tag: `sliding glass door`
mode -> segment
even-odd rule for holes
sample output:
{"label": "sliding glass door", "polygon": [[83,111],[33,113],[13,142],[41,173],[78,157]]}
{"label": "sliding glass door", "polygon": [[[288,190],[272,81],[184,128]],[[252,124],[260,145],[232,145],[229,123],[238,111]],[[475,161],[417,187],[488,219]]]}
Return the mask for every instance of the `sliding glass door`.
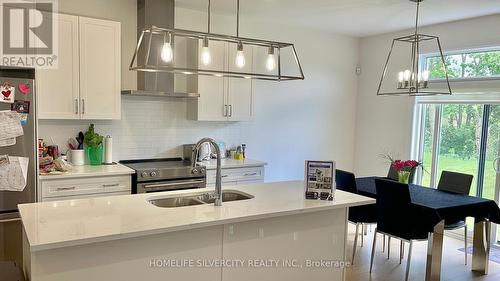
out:
{"label": "sliding glass door", "polygon": [[[420,140],[414,142],[419,146],[416,150],[418,159],[423,162],[424,169],[418,175],[417,182],[425,186],[437,187],[441,173],[445,170],[474,175],[474,179],[471,189],[470,195],[482,197],[498,201],[500,186],[500,175],[495,171],[493,163],[496,158],[500,156],[499,151],[500,141],[500,105],[480,104],[439,104],[420,104],[420,126],[416,137]],[[500,234],[494,233],[496,237],[500,238]],[[474,223],[469,219],[469,224]]]}
{"label": "sliding glass door", "polygon": [[[488,129],[484,134],[486,138],[485,145],[485,152],[484,156],[485,160],[482,193],[482,197],[495,200],[498,204],[499,200],[500,184],[500,174],[496,173],[499,168],[495,169],[495,159],[500,158],[500,105],[492,105],[487,107],[488,116],[487,125]],[[500,228],[499,226],[495,235],[496,241],[500,242]]]}

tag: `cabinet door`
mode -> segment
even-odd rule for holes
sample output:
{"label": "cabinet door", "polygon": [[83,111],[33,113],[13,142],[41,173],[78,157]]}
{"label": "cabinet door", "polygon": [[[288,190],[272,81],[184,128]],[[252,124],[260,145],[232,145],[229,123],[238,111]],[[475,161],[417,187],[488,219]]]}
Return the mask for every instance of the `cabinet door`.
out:
{"label": "cabinet door", "polygon": [[[198,116],[197,120],[204,121],[222,121],[227,120],[226,113],[226,98],[225,94],[226,80],[222,77],[198,75],[198,90],[200,97],[198,100]],[[201,59],[199,59],[199,67],[208,70],[215,70],[225,69],[226,63],[226,44],[222,42],[218,42],[212,41],[209,45],[211,56],[211,63],[206,66],[202,64]],[[202,48],[200,39],[199,53],[201,54]]]}
{"label": "cabinet door", "polygon": [[[228,116],[228,120],[235,121],[247,121],[252,119],[253,115],[253,79],[233,78],[226,78],[228,83],[227,88],[227,95],[228,99],[227,102],[229,109]],[[228,52],[228,67],[229,71],[233,71],[251,73],[253,72],[253,48],[250,46],[245,46],[244,50],[246,65],[242,68],[240,68],[235,65],[236,55],[237,51],[236,46],[230,45]]]}
{"label": "cabinet door", "polygon": [[40,69],[36,70],[38,103],[38,116],[42,119],[79,119],[79,76],[78,33],[78,17],[75,16],[59,14],[56,18],[58,19],[58,66],[54,69]]}
{"label": "cabinet door", "polygon": [[111,21],[79,17],[80,53],[80,91],[81,119],[120,119],[121,115],[121,50],[121,39],[120,23]]}

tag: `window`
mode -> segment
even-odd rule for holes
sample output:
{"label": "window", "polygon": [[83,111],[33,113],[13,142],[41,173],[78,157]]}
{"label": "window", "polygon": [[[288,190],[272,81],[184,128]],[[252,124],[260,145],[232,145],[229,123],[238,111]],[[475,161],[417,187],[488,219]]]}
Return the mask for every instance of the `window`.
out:
{"label": "window", "polygon": [[[415,146],[416,156],[423,164],[424,169],[417,174],[417,182],[427,187],[436,187],[443,170],[471,174],[474,178],[471,188],[470,195],[499,201],[500,191],[500,174],[495,173],[494,164],[495,159],[500,157],[500,104],[464,103],[421,103],[417,105],[420,112],[418,118],[420,118],[418,133],[413,137],[419,140],[414,142]],[[500,244],[500,227],[493,236]],[[470,225],[472,230],[472,220],[467,220]]]}
{"label": "window", "polygon": [[[450,79],[466,79],[489,78],[500,78],[500,49],[494,50],[481,50],[448,54],[443,57],[448,70],[448,75]],[[433,55],[424,56],[424,68],[430,71],[430,79],[437,80],[445,78],[445,73],[439,56]]]}

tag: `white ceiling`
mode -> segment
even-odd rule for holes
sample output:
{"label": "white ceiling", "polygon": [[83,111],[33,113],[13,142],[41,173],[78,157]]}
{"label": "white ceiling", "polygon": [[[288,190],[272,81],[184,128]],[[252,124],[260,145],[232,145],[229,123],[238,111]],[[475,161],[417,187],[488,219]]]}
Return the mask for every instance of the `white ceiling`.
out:
{"label": "white ceiling", "polygon": [[[280,23],[293,26],[304,26],[331,32],[341,33],[356,36],[364,36],[383,33],[410,28],[414,25],[415,3],[405,0],[240,0],[241,17],[252,17],[266,18],[266,22],[273,23]],[[500,13],[500,0],[425,0],[421,5],[421,25],[427,25],[499,13]],[[235,15],[236,0],[212,0],[212,12],[227,15]],[[176,0],[177,7],[206,11],[208,0]]]}

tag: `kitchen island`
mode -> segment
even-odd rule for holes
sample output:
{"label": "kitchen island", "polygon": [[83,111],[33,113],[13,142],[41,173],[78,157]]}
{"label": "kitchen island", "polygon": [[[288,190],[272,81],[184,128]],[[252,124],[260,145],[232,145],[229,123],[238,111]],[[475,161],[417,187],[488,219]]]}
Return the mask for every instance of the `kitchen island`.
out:
{"label": "kitchen island", "polygon": [[347,217],[348,207],[375,203],[374,199],[340,191],[336,192],[334,201],[304,200],[302,180],[229,187],[225,187],[222,191],[251,199],[224,202],[219,208],[207,203],[181,207],[161,207],[151,204],[151,199],[160,202],[166,198],[185,196],[200,196],[214,190],[205,189],[82,199],[19,205],[24,229],[24,269],[28,279],[33,281],[126,280],[284,280],[344,280],[344,269],[346,258]]}

